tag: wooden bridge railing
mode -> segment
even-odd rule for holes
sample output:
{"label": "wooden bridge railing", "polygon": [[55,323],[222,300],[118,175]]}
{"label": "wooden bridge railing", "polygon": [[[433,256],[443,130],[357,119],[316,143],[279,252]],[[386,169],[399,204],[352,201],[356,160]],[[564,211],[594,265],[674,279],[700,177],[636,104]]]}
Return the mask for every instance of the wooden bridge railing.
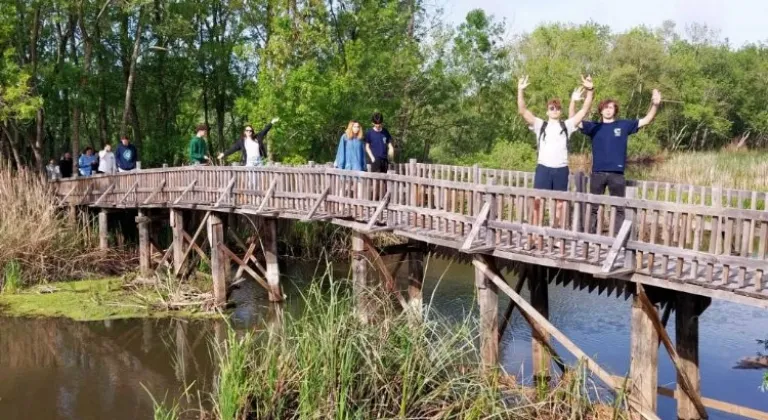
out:
{"label": "wooden bridge railing", "polygon": [[[403,175],[392,171],[388,174],[360,173],[320,167],[273,167],[254,169],[238,167],[183,167],[59,181],[55,185],[61,204],[103,207],[185,207],[311,220],[326,220],[371,231],[389,230],[408,237],[473,253],[479,252],[629,280],[638,276],[654,285],[693,285],[767,302],[768,294],[764,274],[767,268],[768,212],[758,210],[716,207],[697,201],[680,203],[633,198],[634,190],[630,188],[628,197],[599,196],[581,193],[545,191],[509,185],[509,173],[486,172],[482,174],[483,183],[471,183],[464,179]],[[626,232],[616,232],[614,222],[621,208],[626,209]],[[597,208],[597,233],[585,233],[583,227],[591,224],[590,205]],[[534,221],[534,201],[540,201],[543,217]],[[555,218],[557,203],[564,203],[560,221]]]}
{"label": "wooden bridge railing", "polygon": [[[637,198],[643,198],[659,201],[727,207],[756,210],[760,209],[764,210],[768,193],[748,190],[710,186],[704,186],[648,180],[627,180],[628,186],[636,187]],[[401,163],[393,165],[397,174],[470,183],[485,183],[489,176],[493,177],[499,185],[533,188],[534,172],[485,168],[474,166],[470,167],[436,164],[417,163],[414,159],[407,163]],[[589,174],[570,174],[569,187],[570,191],[588,192],[590,179]]]}

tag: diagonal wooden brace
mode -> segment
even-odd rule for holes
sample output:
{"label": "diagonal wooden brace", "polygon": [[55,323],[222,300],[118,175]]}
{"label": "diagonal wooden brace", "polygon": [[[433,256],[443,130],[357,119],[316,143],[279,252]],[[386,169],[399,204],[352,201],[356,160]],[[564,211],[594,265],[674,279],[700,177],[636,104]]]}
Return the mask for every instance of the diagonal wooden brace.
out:
{"label": "diagonal wooden brace", "polygon": [[142,205],[146,205],[149,204],[152,198],[163,189],[166,183],[166,180],[162,179],[160,183],[150,194],[142,203]]}
{"label": "diagonal wooden brace", "polygon": [[375,225],[378,219],[383,211],[386,207],[390,200],[391,192],[387,191],[384,197],[382,198],[375,211],[368,223],[366,229],[370,231]]}
{"label": "diagonal wooden brace", "polygon": [[471,249],[473,243],[477,237],[479,233],[481,228],[487,221],[488,216],[490,212],[491,206],[490,202],[486,202],[481,209],[473,224],[472,228],[469,234],[465,240],[461,248],[462,251],[467,251]]}
{"label": "diagonal wooden brace", "polygon": [[197,182],[197,178],[191,182],[173,202],[174,205],[179,203],[186,194],[191,190],[192,190]]}
{"label": "diagonal wooden brace", "polygon": [[120,205],[127,200],[128,196],[133,192],[135,191],[139,184],[139,181],[135,181],[134,183],[129,189],[123,196],[116,204],[116,205]]}
{"label": "diagonal wooden brace", "polygon": [[305,221],[313,220],[312,219],[313,216],[319,208],[321,204],[325,201],[327,197],[330,192],[330,185],[323,192],[320,196],[315,202],[307,215],[302,219]]}
{"label": "diagonal wooden brace", "polygon": [[248,266],[246,262],[241,259],[235,254],[225,246],[223,244],[219,244],[219,249],[223,251],[230,259],[239,265],[239,269],[241,268],[255,279],[265,290],[269,291],[270,289],[266,282],[265,282],[261,276],[260,276]]}
{"label": "diagonal wooden brace", "polygon": [[234,176],[229,180],[228,184],[222,192],[214,206],[215,207],[220,207],[223,202],[225,198],[230,198],[231,196],[232,189],[234,185],[236,179]]}
{"label": "diagonal wooden brace", "polygon": [[257,212],[261,212],[265,208],[266,204],[271,198],[274,194],[277,184],[278,179],[274,178],[271,182],[266,193],[262,199],[258,208],[257,207]]}
{"label": "diagonal wooden brace", "polygon": [[632,224],[632,220],[624,220],[616,237],[612,245],[602,266],[602,272],[607,273],[611,272],[620,251],[626,244],[629,238],[631,232]]}
{"label": "diagonal wooden brace", "polygon": [[[208,211],[203,218],[201,223],[191,240],[190,243],[196,243],[196,241],[201,232],[205,229],[207,220],[210,215],[210,211]],[[186,250],[178,265],[178,269],[174,271],[174,275],[178,276],[189,254],[192,250],[191,246],[186,249]]]}
{"label": "diagonal wooden brace", "polygon": [[115,185],[116,184],[112,183],[108,187],[99,197],[93,204],[93,206],[98,206],[101,202],[106,196],[108,194],[114,189]]}

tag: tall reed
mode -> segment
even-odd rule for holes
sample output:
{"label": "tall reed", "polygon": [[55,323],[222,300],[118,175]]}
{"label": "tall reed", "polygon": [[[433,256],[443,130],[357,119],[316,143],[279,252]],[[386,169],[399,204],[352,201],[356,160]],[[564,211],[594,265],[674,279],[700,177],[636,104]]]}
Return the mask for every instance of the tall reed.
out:
{"label": "tall reed", "polygon": [[[255,335],[230,333],[224,349],[219,351],[220,372],[214,397],[219,419],[320,419],[431,418],[448,419],[523,418],[578,419],[611,417],[597,409],[588,392],[588,379],[582,370],[576,368],[560,386],[541,395],[519,386],[501,371],[483,369],[479,361],[476,324],[469,318],[459,323],[451,323],[432,313],[422,322],[406,314],[397,314],[381,300],[371,323],[361,324],[348,286],[328,280],[314,283],[303,297],[304,309],[298,317],[286,315],[279,326],[270,326]],[[623,418],[625,413],[618,408],[616,418]]]}
{"label": "tall reed", "polygon": [[[49,185],[36,173],[26,169],[14,170],[0,165],[0,249],[0,283],[7,281],[4,274],[13,271],[25,286],[39,282],[61,280],[106,267],[106,253],[98,251],[98,241],[92,228],[91,220],[84,214],[73,223],[66,211],[56,207],[54,198]],[[19,264],[12,270],[8,269],[9,264]]]}

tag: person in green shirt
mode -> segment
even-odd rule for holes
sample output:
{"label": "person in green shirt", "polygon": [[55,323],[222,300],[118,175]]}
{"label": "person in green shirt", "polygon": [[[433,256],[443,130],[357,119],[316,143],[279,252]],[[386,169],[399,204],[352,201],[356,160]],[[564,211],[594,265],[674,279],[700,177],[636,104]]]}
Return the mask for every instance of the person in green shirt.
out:
{"label": "person in green shirt", "polygon": [[196,135],[191,138],[189,146],[189,157],[191,165],[197,165],[206,164],[209,160],[205,138],[207,136],[208,126],[204,123],[196,125]]}

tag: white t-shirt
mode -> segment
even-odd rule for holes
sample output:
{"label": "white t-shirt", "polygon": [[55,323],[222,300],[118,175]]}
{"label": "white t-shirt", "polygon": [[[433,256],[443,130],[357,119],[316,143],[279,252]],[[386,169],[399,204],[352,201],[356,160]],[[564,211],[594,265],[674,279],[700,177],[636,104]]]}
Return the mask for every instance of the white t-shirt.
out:
{"label": "white t-shirt", "polygon": [[260,152],[258,142],[254,140],[245,139],[243,140],[244,144],[247,158],[245,165],[249,167],[258,166],[261,160]]}
{"label": "white t-shirt", "polygon": [[558,121],[549,121],[545,130],[545,135],[539,136],[544,121],[540,118],[536,118],[533,127],[528,127],[535,133],[539,147],[537,163],[550,168],[560,168],[568,166],[568,157],[567,142],[571,135],[576,129],[573,120],[569,119],[564,121],[567,133],[562,133],[562,127]]}

